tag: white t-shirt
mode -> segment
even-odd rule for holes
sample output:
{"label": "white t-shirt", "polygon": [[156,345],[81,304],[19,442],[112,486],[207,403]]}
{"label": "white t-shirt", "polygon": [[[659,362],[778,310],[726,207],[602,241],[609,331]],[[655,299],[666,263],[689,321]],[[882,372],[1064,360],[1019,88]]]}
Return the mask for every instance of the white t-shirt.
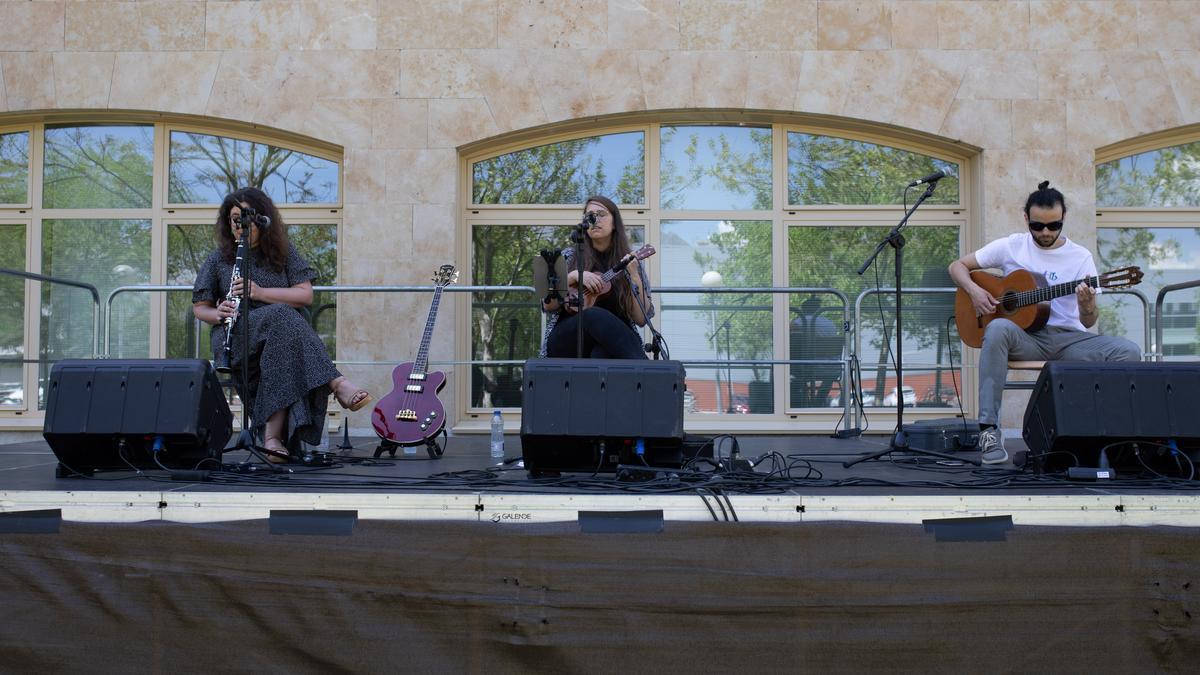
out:
{"label": "white t-shirt", "polygon": [[[1058,248],[1048,249],[1039,248],[1029,233],[1015,233],[1006,237],[991,242],[975,252],[975,258],[981,268],[999,268],[1005,276],[1017,269],[1024,269],[1043,276],[1047,284],[1054,285],[1098,275],[1091,252],[1063,236],[1064,244]],[[1051,312],[1046,325],[1085,330],[1079,318],[1079,310],[1075,292],[1065,295],[1050,302]]]}

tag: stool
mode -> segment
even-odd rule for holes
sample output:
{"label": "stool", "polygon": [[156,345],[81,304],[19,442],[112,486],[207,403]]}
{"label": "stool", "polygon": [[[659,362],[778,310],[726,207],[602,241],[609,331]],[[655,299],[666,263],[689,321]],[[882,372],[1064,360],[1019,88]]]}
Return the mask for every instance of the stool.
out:
{"label": "stool", "polygon": [[[1027,371],[1040,372],[1046,363],[1045,361],[1009,361],[1007,364],[1009,371]],[[1030,390],[1034,389],[1036,382],[1036,378],[1032,379],[1010,380],[1006,378],[1004,389],[1025,390]]]}
{"label": "stool", "polygon": [[[1046,361],[1009,361],[1007,365],[1010,372],[1017,371],[1040,373]],[[1036,376],[1031,379],[1021,379],[1013,380],[1005,378],[1004,390],[1021,390],[1032,391],[1036,385]],[[1009,429],[1000,424],[998,419],[998,425],[1005,437],[1021,438],[1021,428]]]}

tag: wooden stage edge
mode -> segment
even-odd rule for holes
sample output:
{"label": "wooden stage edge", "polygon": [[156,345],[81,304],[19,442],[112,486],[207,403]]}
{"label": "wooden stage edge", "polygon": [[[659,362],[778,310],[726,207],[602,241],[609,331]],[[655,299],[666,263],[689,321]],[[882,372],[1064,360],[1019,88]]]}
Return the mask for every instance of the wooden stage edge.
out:
{"label": "wooden stage edge", "polygon": [[[424,493],[420,494],[140,491],[71,491],[0,491],[0,514],[60,510],[63,522],[112,523],[158,522],[192,524],[268,519],[283,512],[344,512],[365,520],[476,522],[512,527],[525,525],[579,521],[580,512],[607,511],[630,512],[662,512],[663,521],[713,521],[709,508],[698,495],[643,496],[623,494],[466,494]],[[785,523],[848,522],[903,524],[920,524],[932,520],[1010,516],[1014,525],[1081,527],[1155,526],[1200,527],[1200,495],[1128,495],[1099,493],[1090,495],[857,495],[853,496],[727,495],[739,522]]]}
{"label": "wooden stage edge", "polygon": [[[478,479],[491,465],[486,436],[453,438],[443,458],[350,465],[322,474],[297,474],[285,480],[236,482],[186,482],[159,475],[104,476],[93,480],[55,478],[56,457],[44,442],[0,445],[0,522],[23,513],[50,511],[64,522],[95,523],[153,522],[195,524],[257,520],[299,512],[339,512],[355,520],[472,522],[505,527],[580,521],[580,512],[609,511],[642,512],[665,522],[829,523],[836,522],[919,524],[932,520],[992,517],[1010,518],[1013,525],[1088,527],[1200,526],[1200,480],[1177,480],[1168,483],[1041,481],[1009,464],[983,468],[903,461],[869,461],[844,470],[842,462],[888,446],[886,435],[838,439],[798,436],[740,437],[742,457],[764,457],[766,452],[801,459],[820,469],[821,480],[796,480],[769,493],[730,483],[720,496],[721,481],[709,481],[702,490],[655,489],[638,483],[620,483],[610,475],[552,486],[524,480],[526,472],[510,469],[498,480]],[[358,437],[351,452],[357,458],[370,458],[376,440]],[[520,454],[519,438],[508,437],[510,461]],[[328,476],[328,482],[305,483],[305,476]],[[965,460],[978,457],[977,451],[955,453]],[[754,468],[764,475],[765,461]]]}

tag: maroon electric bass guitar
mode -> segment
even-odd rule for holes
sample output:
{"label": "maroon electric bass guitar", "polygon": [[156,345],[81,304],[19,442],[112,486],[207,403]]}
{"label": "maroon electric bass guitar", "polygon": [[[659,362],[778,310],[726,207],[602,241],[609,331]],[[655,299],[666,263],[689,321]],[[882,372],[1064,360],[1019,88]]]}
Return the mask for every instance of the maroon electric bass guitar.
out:
{"label": "maroon electric bass guitar", "polygon": [[428,442],[441,432],[445,424],[444,408],[437,395],[446,383],[446,374],[440,371],[426,372],[429,346],[443,289],[457,280],[459,274],[453,265],[442,265],[432,279],[436,286],[423,335],[415,361],[400,364],[392,370],[394,389],[381,399],[374,409],[372,420],[373,427],[382,440],[395,446],[410,446]]}

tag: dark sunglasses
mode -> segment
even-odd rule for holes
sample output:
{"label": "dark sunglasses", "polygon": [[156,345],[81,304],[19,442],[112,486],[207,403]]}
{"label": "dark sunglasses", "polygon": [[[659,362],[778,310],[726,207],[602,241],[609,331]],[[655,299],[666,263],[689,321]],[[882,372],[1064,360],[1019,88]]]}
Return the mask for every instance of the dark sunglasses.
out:
{"label": "dark sunglasses", "polygon": [[1029,228],[1035,231],[1040,232],[1047,228],[1054,233],[1061,230],[1063,226],[1063,220],[1054,221],[1054,222],[1044,223],[1033,221],[1029,221],[1028,224]]}

